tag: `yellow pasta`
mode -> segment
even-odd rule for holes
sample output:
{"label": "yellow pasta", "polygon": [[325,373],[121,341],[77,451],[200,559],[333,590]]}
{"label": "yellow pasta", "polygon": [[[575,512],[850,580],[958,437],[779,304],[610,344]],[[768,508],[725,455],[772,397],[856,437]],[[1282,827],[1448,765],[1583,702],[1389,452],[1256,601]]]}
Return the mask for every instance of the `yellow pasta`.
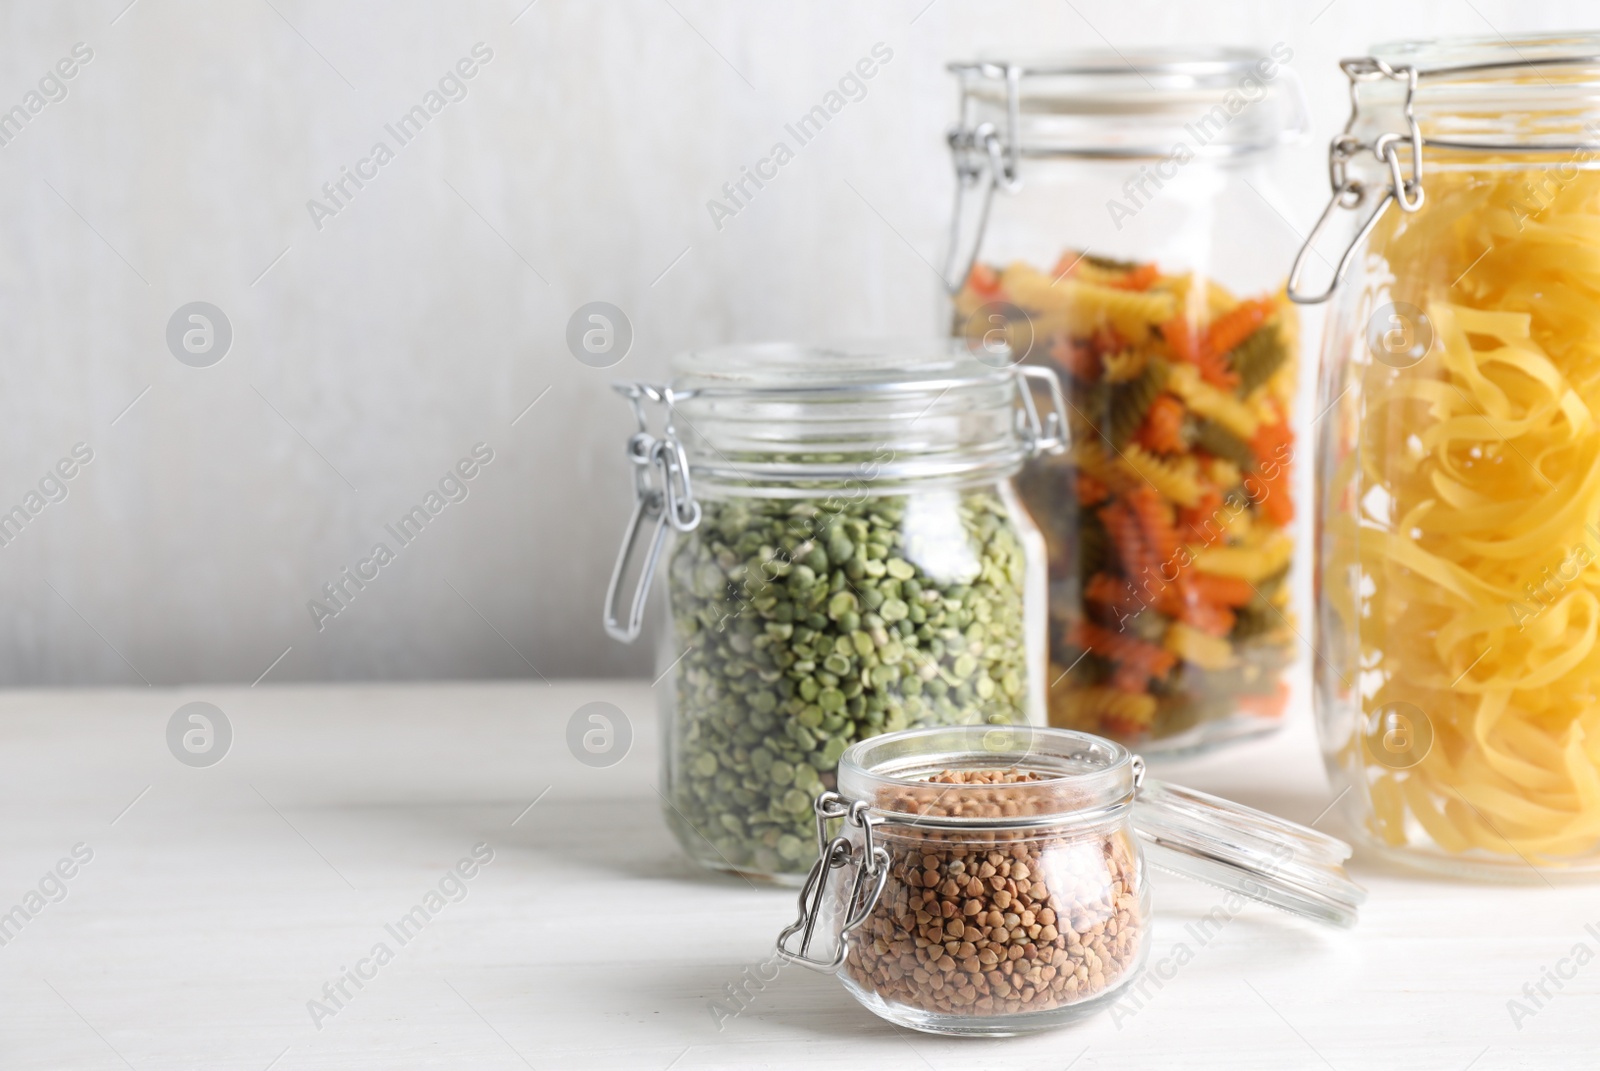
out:
{"label": "yellow pasta", "polygon": [[1190,547],[1190,554],[1198,571],[1219,576],[1236,578],[1258,583],[1279,572],[1289,563],[1293,548],[1292,540],[1281,532],[1268,530],[1269,534],[1255,546]]}
{"label": "yellow pasta", "polygon": [[1008,266],[1001,275],[1001,284],[1008,297],[1036,317],[1058,315],[1073,333],[1089,333],[1100,321],[1109,321],[1126,337],[1132,338],[1147,333],[1150,326],[1171,318],[1177,311],[1177,298],[1169,291],[1145,291],[1127,290],[1080,280],[1075,269],[1072,276],[1056,279],[1020,261]]}
{"label": "yellow pasta", "polygon": [[1149,694],[1133,693],[1109,687],[1067,688],[1063,686],[1050,692],[1051,723],[1061,727],[1076,728],[1092,732],[1102,732],[1107,721],[1130,732],[1149,727],[1156,712],[1157,698]]}
{"label": "yellow pasta", "polygon": [[1073,464],[1077,469],[1094,477],[1111,488],[1122,489],[1133,485],[1138,479],[1137,475],[1129,472],[1125,466],[1119,466],[1118,461],[1109,455],[1103,441],[1086,435],[1075,436],[1072,451]]}
{"label": "yellow pasta", "polygon": [[1072,311],[1074,303],[1065,287],[1068,281],[1064,278],[1055,278],[1020,260],[1009,265],[999,274],[1000,287],[1009,299],[1034,314],[1052,311]]}
{"label": "yellow pasta", "polygon": [[1280,409],[1261,392],[1258,392],[1248,406],[1258,423],[1270,425],[1280,422],[1281,417]]}
{"label": "yellow pasta", "polygon": [[1331,517],[1327,525],[1331,567],[1359,566],[1359,595],[1328,591],[1334,610],[1360,638],[1362,708],[1371,723],[1389,703],[1406,702],[1424,713],[1433,744],[1419,763],[1405,768],[1352,739],[1349,757],[1365,767],[1373,831],[1384,843],[1526,860],[1550,866],[1593,861],[1600,844],[1600,415],[1600,173],[1575,169],[1435,172],[1427,177],[1427,206],[1413,216],[1391,211],[1372,241],[1393,274],[1391,302],[1426,310],[1433,345],[1420,361],[1372,361],[1353,371],[1360,412],[1358,460],[1343,462],[1354,519]]}
{"label": "yellow pasta", "polygon": [[1175,364],[1167,383],[1167,388],[1184,399],[1190,408],[1222,425],[1235,435],[1246,441],[1254,437],[1260,421],[1254,410],[1238,399],[1202,381],[1198,369],[1188,364]]}
{"label": "yellow pasta", "polygon": [[1238,298],[1226,288],[1212,281],[1207,281],[1205,291],[1205,301],[1208,313],[1213,317],[1232,310],[1239,305]]}
{"label": "yellow pasta", "polygon": [[1105,381],[1109,383],[1125,382],[1133,379],[1143,371],[1149,356],[1148,350],[1128,350],[1121,353],[1106,355],[1103,359]]}
{"label": "yellow pasta", "polygon": [[1070,280],[1061,285],[1072,294],[1072,300],[1090,308],[1104,309],[1112,318],[1124,318],[1150,325],[1164,322],[1176,315],[1177,305],[1175,296],[1170,292],[1154,290],[1140,291],[1114,288],[1093,283]]}
{"label": "yellow pasta", "polygon": [[1123,450],[1118,464],[1124,472],[1155,487],[1160,494],[1171,501],[1184,506],[1194,506],[1199,500],[1203,491],[1197,476],[1195,459],[1191,457],[1176,461],[1169,461],[1156,457],[1136,444],[1129,443]]}
{"label": "yellow pasta", "polygon": [[1068,254],[1063,256],[1063,263],[1070,265],[1070,273],[1073,277],[1097,284],[1108,285],[1125,277],[1129,270],[1125,267],[1116,267],[1099,264],[1089,256]]}
{"label": "yellow pasta", "polygon": [[1237,547],[1250,548],[1259,541],[1261,529],[1256,526],[1251,511],[1242,509],[1236,511],[1222,509],[1217,517],[1218,525],[1234,542]]}
{"label": "yellow pasta", "polygon": [[1219,488],[1225,491],[1237,487],[1243,479],[1243,475],[1238,466],[1231,462],[1221,458],[1213,458],[1209,463],[1209,475],[1213,483]]}
{"label": "yellow pasta", "polygon": [[1230,643],[1225,639],[1209,635],[1180,622],[1169,628],[1164,640],[1165,647],[1182,659],[1206,669],[1219,670],[1233,667],[1237,662]]}
{"label": "yellow pasta", "polygon": [[1186,310],[1190,319],[1198,321],[1207,321],[1238,306],[1239,300],[1230,290],[1215,281],[1189,273],[1172,279],[1169,285],[1177,297],[1180,305]]}

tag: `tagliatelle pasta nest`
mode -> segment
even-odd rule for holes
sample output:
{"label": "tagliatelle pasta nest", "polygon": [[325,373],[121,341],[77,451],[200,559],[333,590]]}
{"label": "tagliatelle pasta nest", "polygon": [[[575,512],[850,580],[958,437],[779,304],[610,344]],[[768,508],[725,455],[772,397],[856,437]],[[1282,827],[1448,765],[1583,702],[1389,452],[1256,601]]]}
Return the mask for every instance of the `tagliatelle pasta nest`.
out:
{"label": "tagliatelle pasta nest", "polygon": [[1384,842],[1554,864],[1593,856],[1600,841],[1600,645],[1600,330],[1600,173],[1579,170],[1550,193],[1553,171],[1486,170],[1429,174],[1426,206],[1414,215],[1391,214],[1372,241],[1393,275],[1391,302],[1424,311],[1433,343],[1421,360],[1372,361],[1356,368],[1347,408],[1359,417],[1359,449],[1343,458],[1333,484],[1345,497],[1329,509],[1326,576],[1359,575],[1353,590],[1330,581],[1327,597],[1352,638],[1358,637],[1360,705],[1372,727],[1398,702],[1423,715],[1432,745],[1415,765],[1398,764],[1358,736],[1347,742],[1347,763],[1366,774],[1374,831]]}

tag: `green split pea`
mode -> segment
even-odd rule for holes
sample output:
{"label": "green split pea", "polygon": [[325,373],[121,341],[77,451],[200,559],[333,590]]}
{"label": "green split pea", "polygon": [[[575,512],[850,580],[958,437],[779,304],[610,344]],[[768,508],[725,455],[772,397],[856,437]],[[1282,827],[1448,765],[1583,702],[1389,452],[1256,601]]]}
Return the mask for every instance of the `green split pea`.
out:
{"label": "green split pea", "polygon": [[1026,553],[1006,506],[995,492],[944,489],[899,496],[816,499],[741,498],[705,499],[703,520],[672,554],[669,589],[673,621],[675,706],[669,728],[669,821],[692,854],[708,867],[781,875],[805,873],[816,856],[812,798],[833,783],[838,760],[850,743],[888,731],[930,725],[1024,722],[1027,706],[1023,600]]}

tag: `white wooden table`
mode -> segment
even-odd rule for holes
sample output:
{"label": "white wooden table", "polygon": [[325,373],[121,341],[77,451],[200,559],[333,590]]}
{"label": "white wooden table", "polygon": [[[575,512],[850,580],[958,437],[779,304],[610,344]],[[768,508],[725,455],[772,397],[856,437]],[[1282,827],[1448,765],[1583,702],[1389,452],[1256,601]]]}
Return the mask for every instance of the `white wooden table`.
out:
{"label": "white wooden table", "polygon": [[[623,1068],[647,1071],[805,1067],[905,1069],[1223,1068],[1593,1068],[1600,1050],[1600,960],[1577,966],[1534,1014],[1515,1024],[1507,1005],[1580,944],[1600,952],[1600,888],[1482,887],[1355,867],[1372,896],[1355,932],[1329,932],[1250,906],[1204,943],[1186,926],[1222,901],[1217,891],[1158,874],[1154,963],[1187,945],[1192,958],[1136,1013],[1020,1040],[952,1040],[899,1032],[857,1007],[835,981],[790,967],[749,995],[739,1015],[716,1014],[729,986],[766,973],[774,934],[793,916],[794,893],[698,873],[678,853],[658,816],[655,725],[650,690],[640,684],[573,683],[0,693],[0,911],[22,904],[25,915],[0,920],[0,1068],[10,1069]],[[1157,773],[1309,821],[1330,801],[1305,710],[1279,738]],[[631,718],[632,751],[608,769],[581,765],[565,745],[568,717],[587,701],[610,701]],[[179,705],[201,699],[224,710],[234,735],[226,758],[204,769],[181,764],[167,746],[167,722]],[[390,929],[442,882],[450,895],[400,935]],[[447,874],[480,843],[494,858],[460,882]],[[78,845],[93,857],[58,882],[45,876]],[[334,1003],[324,989],[356,970],[371,976]],[[367,957],[382,942],[394,955],[382,963]]]}

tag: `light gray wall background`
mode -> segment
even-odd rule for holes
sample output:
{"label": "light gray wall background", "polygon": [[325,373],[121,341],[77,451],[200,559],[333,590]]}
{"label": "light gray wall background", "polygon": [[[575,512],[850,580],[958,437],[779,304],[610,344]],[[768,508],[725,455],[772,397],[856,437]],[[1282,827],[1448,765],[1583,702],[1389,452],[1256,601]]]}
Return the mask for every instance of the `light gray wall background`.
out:
{"label": "light gray wall background", "polygon": [[[118,684],[394,677],[523,677],[648,673],[652,644],[619,648],[598,627],[600,596],[628,505],[627,414],[608,382],[659,375],[668,352],[721,341],[931,331],[935,321],[938,255],[952,180],[942,137],[954,103],[945,60],[1110,45],[1288,42],[1313,104],[1318,133],[1286,164],[1283,213],[1303,230],[1323,204],[1325,139],[1345,118],[1344,82],[1334,62],[1382,38],[1583,27],[1593,4],[1492,0],[1154,3],[1128,0],[816,2],[497,0],[492,2],[104,0],[52,4],[0,2],[0,109],[17,104],[81,41],[94,55],[0,153],[0,509],[17,504],[81,441],[94,456],[0,554],[0,684]],[[879,41],[895,53],[862,102],[849,107],[741,213],[717,231],[704,204]],[[479,442],[494,460],[345,610],[318,630],[306,605]],[[493,51],[466,89],[318,230],[306,202],[358,160],[479,41]],[[630,356],[609,371],[579,364],[563,342],[569,315],[594,299],[624,308],[636,335]],[[164,339],[173,312],[193,300],[217,305],[234,331],[227,357],[206,369],[179,363]]]}

